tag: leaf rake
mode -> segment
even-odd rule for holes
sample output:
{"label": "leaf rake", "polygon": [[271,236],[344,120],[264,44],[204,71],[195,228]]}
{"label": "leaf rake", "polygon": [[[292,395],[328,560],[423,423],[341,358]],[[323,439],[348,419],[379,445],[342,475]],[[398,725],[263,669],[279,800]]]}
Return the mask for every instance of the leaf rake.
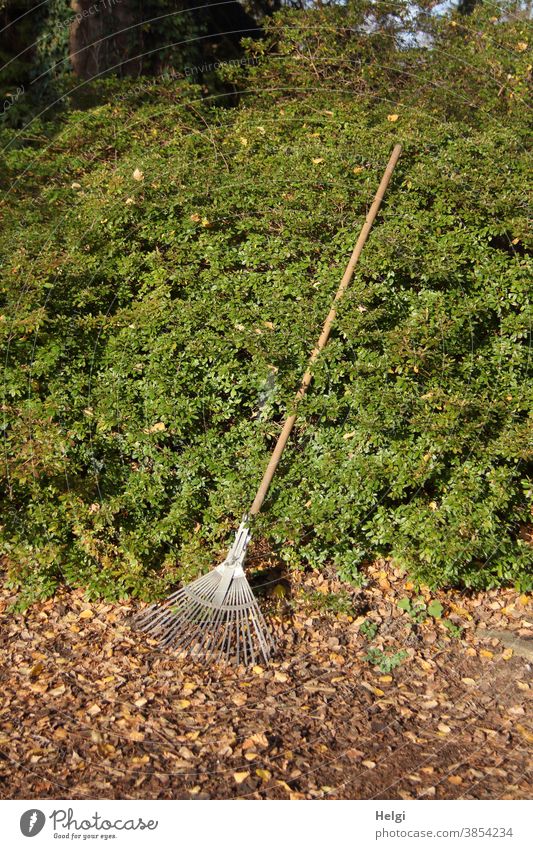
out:
{"label": "leaf rake", "polygon": [[394,148],[323,327],[317,344],[311,355],[294,402],[295,411],[286,420],[276,444],[249,512],[244,516],[225,560],[211,571],[170,595],[164,602],[151,605],[133,618],[134,625],[160,641],[163,647],[175,647],[194,658],[217,662],[222,660],[251,665],[261,660],[267,664],[274,648],[274,642],[244,572],[246,551],[251,538],[250,524],[253,517],[259,513],[295,422],[297,406],[306,393],[312,379],[312,367],[318,355],[327,343],[336,314],[336,305],[343,296],[351,280],[355,267],[374,221],[401,151],[399,143]]}

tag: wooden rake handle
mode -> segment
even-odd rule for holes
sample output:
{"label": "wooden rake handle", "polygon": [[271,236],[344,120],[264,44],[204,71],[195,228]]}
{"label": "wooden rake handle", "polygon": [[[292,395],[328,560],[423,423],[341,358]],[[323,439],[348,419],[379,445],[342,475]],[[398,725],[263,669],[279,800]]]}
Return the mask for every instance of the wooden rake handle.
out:
{"label": "wooden rake handle", "polygon": [[[296,409],[299,402],[305,395],[312,379],[312,366],[321,350],[325,347],[329,337],[332,325],[336,316],[336,304],[343,297],[351,280],[355,268],[382,201],[393,171],[401,152],[401,145],[397,144],[394,148],[355,246],[328,314],[324,323],[320,337],[310,357],[307,369],[303,377],[294,402]],[[269,488],[270,484],[298,415],[295,412],[287,418],[280,434],[249,512],[250,516],[258,515]]]}

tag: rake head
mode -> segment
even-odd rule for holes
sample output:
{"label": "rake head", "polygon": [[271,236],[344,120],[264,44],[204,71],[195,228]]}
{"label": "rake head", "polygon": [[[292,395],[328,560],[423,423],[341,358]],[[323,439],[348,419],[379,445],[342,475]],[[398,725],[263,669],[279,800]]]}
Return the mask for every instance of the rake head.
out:
{"label": "rake head", "polygon": [[134,619],[134,625],[157,639],[166,647],[173,646],[195,658],[217,661],[223,660],[250,665],[261,659],[267,663],[273,648],[273,642],[260,609],[244,573],[243,565],[251,536],[246,517],[241,523],[226,559],[212,571],[177,591],[162,603],[151,605]]}

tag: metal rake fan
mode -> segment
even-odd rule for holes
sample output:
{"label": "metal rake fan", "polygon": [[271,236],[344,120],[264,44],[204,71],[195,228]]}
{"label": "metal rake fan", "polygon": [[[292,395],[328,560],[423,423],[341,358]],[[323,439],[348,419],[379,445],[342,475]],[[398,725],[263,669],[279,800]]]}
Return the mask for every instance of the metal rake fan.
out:
{"label": "metal rake fan", "polygon": [[[210,572],[178,590],[160,604],[154,603],[134,618],[134,625],[160,641],[163,646],[175,646],[193,657],[208,660],[232,660],[247,665],[254,664],[260,659],[267,663],[275,645],[243,570],[247,547],[251,538],[250,521],[260,510],[296,419],[295,411],[286,420],[270,459],[250,510],[244,516],[225,560]],[[326,345],[336,313],[336,306],[346,290],[381,203],[393,171],[401,152],[401,145],[396,145],[393,151],[324,324],[317,344],[311,355],[295,399],[294,410],[306,393],[312,379],[312,366],[320,352]]]}

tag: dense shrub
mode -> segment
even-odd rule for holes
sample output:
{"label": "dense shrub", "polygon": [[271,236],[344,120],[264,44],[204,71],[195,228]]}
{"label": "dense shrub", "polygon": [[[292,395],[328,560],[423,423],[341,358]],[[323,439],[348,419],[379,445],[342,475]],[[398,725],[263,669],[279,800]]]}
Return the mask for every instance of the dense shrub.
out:
{"label": "dense shrub", "polygon": [[[344,577],[355,577],[366,559],[390,554],[429,584],[483,587],[512,582],[531,588],[531,551],[524,528],[530,520],[531,486],[525,473],[530,450],[528,368],[531,316],[527,299],[531,267],[527,237],[528,129],[519,86],[529,77],[520,20],[491,21],[483,10],[460,38],[448,21],[434,25],[440,47],[398,49],[390,62],[423,64],[423,76],[402,74],[395,89],[388,75],[363,91],[356,73],[349,79],[338,48],[339,78],[313,83],[314,67],[286,47],[285,82],[278,85],[280,32],[306,17],[277,18],[269,48],[241,83],[250,92],[237,109],[228,109],[184,83],[160,80],[87,112],[73,112],[54,127],[43,125],[44,141],[26,147],[13,132],[5,132],[7,170],[3,187],[2,328],[5,347],[3,398],[3,548],[12,581],[21,587],[21,604],[52,593],[59,580],[86,587],[93,597],[160,592],[216,560],[250,500],[394,142],[401,139],[405,150],[337,323],[257,528],[288,564],[317,566],[332,559]],[[467,53],[475,57],[478,105],[465,109],[455,68]],[[500,91],[499,52],[505,56],[504,71],[517,79]],[[338,29],[338,10],[322,10],[320,18]],[[291,78],[293,65],[308,81]]]}

